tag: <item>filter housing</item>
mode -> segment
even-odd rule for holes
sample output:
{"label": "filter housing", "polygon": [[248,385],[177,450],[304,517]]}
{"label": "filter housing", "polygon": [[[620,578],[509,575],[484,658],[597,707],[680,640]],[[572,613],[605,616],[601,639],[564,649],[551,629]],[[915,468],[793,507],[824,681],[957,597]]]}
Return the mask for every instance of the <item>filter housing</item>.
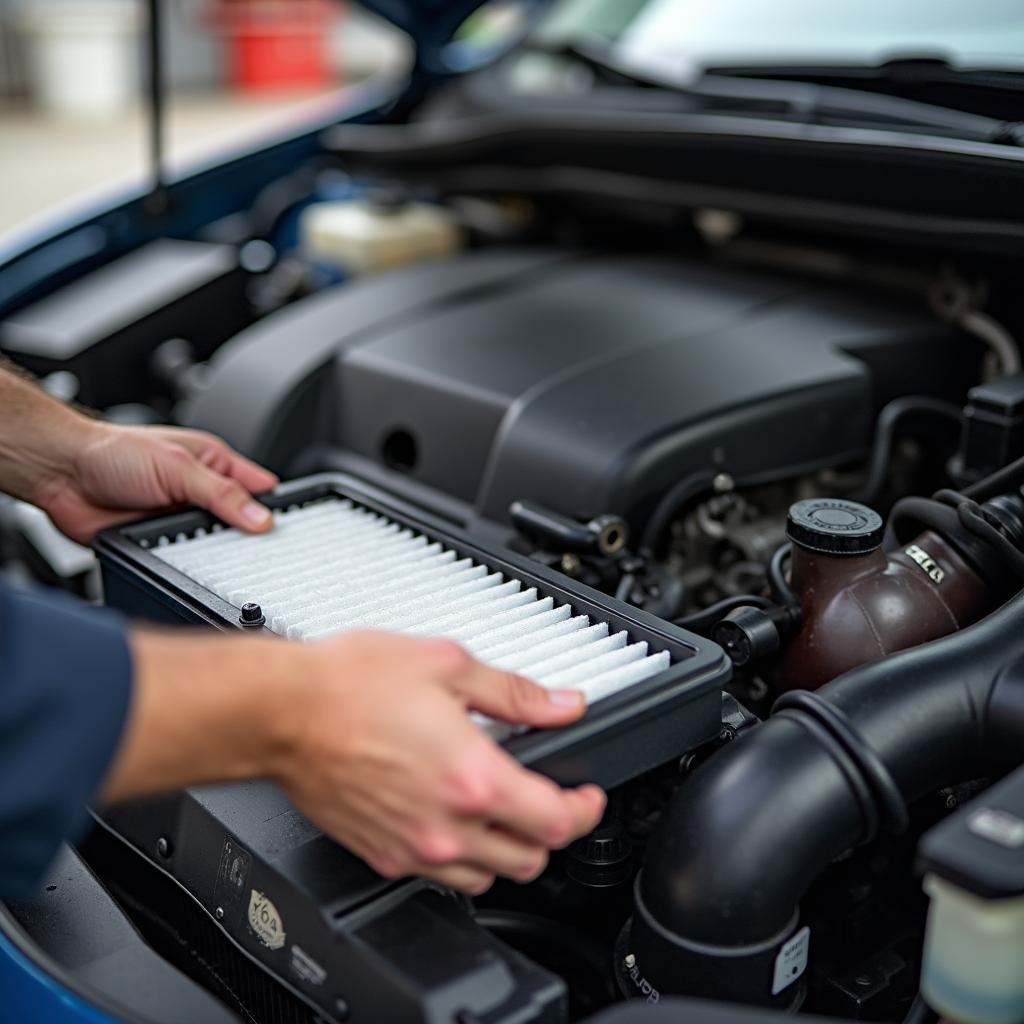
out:
{"label": "filter housing", "polygon": [[241,605],[258,603],[266,624],[255,627],[300,640],[314,640],[349,628],[380,628],[421,635],[450,635],[486,663],[533,677],[543,685],[582,689],[590,709],[581,721],[564,729],[520,733],[488,724],[518,759],[568,785],[588,780],[612,787],[713,739],[721,725],[721,688],[728,677],[730,664],[719,647],[509,552],[485,551],[450,524],[398,502],[352,478],[331,473],[282,485],[269,501],[278,522],[273,532],[256,538],[219,526],[205,513],[189,512],[106,532],[97,542],[108,602],[127,613],[160,620],[211,624],[223,629],[245,629]]}

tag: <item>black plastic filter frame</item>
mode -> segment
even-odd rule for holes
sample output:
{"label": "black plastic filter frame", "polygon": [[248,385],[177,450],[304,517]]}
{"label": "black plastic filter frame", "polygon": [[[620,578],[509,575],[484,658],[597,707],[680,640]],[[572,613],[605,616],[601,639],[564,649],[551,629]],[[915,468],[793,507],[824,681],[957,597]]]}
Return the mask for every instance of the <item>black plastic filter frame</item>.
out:
{"label": "black plastic filter frame", "polygon": [[[651,653],[668,651],[672,660],[668,670],[593,703],[579,722],[557,730],[534,730],[506,739],[503,744],[520,762],[568,786],[588,781],[610,788],[683,754],[716,737],[721,727],[721,689],[730,677],[731,664],[719,646],[504,549],[484,550],[456,526],[427,511],[401,501],[353,477],[334,473],[307,477],[284,484],[262,500],[274,510],[333,498],[346,499],[413,529],[469,558],[536,588],[540,595],[571,606],[574,614],[586,614],[628,634],[631,641],[647,641]],[[203,624],[224,630],[253,630],[239,623],[240,610],[165,563],[150,550],[160,539],[211,527],[218,521],[208,513],[192,510],[105,531],[96,541],[108,604],[130,615],[165,622]],[[276,636],[263,626],[255,630]],[[259,602],[259,593],[248,599]]]}

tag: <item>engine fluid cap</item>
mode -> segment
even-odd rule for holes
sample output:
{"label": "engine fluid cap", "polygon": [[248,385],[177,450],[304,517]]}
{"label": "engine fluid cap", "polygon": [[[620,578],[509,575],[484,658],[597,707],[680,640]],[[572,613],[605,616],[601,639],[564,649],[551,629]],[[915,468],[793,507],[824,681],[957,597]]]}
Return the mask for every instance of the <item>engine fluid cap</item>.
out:
{"label": "engine fluid cap", "polygon": [[870,553],[880,547],[885,532],[882,517],[872,509],[860,503],[839,499],[809,499],[794,503],[789,510],[786,532],[790,540],[802,548],[821,553],[841,555],[854,555]]}

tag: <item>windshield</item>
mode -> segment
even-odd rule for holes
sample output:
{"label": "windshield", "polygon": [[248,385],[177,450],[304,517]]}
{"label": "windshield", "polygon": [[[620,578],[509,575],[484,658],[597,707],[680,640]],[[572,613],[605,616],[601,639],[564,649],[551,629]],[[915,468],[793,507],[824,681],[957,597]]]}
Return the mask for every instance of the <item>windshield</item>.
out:
{"label": "windshield", "polygon": [[965,69],[1024,69],[1024,2],[1017,0],[822,0],[559,0],[539,27],[539,37],[550,45],[595,40],[614,44],[619,57],[665,71],[698,73],[704,67],[752,64],[876,64],[901,57],[938,57]]}

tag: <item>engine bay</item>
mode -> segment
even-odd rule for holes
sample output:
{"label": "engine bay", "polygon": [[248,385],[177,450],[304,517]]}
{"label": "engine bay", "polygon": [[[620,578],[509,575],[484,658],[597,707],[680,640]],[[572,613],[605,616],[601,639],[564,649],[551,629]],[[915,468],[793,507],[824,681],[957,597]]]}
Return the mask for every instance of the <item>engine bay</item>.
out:
{"label": "engine bay", "polygon": [[[694,704],[650,702],[660,675],[593,706],[580,747],[520,736],[523,758],[559,780],[603,780],[612,787],[606,819],[527,886],[502,882],[472,903],[416,880],[389,886],[262,785],[217,787],[104,813],[79,853],[152,948],[246,1021],[575,1022],[630,999],[647,1007],[680,996],[854,1020],[921,1022],[920,985],[952,1014],[975,998],[955,952],[985,927],[930,915],[968,893],[975,917],[1024,890],[991,881],[982,832],[1013,833],[1022,785],[1012,786],[1021,711],[1018,659],[1024,614],[1024,382],[1016,340],[1024,324],[1009,262],[755,227],[713,208],[682,224],[679,213],[471,189],[404,179],[400,163],[375,180],[302,172],[315,184],[269,219],[298,239],[279,254],[263,236],[238,251],[222,236],[129,255],[0,324],[4,353],[42,376],[47,387],[126,422],[172,422],[213,432],[287,479],[274,500],[281,516],[322,499],[326,479],[355,501],[516,580],[623,635],[701,667]],[[94,561],[67,561],[41,524],[6,505],[3,556],[7,568],[158,621],[307,635],[259,589],[185,573],[160,546],[214,541],[218,524],[190,513],[125,529],[101,540],[102,589]],[[396,220],[425,206],[458,232],[452,251],[424,260]],[[345,273],[329,253],[367,243],[368,226],[409,243],[407,254]],[[367,562],[365,609],[394,597],[370,589],[381,568]],[[346,627],[318,605],[309,636]],[[325,205],[361,221],[312,225]],[[587,667],[554,647],[554,673]],[[440,630],[462,639],[463,620],[439,618]],[[1013,1024],[996,1013],[955,1019]],[[980,797],[992,820],[974,830]]]}

